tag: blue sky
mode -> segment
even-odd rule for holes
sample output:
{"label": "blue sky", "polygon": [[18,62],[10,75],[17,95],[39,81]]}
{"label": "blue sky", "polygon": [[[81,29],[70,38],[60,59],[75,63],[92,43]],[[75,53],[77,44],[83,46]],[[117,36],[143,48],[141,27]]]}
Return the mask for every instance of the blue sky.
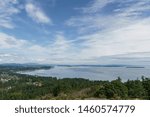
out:
{"label": "blue sky", "polygon": [[147,65],[150,64],[150,0],[0,0],[0,63],[37,63],[60,64],[143,64]]}

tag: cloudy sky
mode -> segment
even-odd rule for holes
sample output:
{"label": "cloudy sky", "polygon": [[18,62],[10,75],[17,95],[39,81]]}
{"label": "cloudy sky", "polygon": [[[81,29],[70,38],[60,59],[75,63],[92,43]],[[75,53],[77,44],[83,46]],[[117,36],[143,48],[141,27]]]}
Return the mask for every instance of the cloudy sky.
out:
{"label": "cloudy sky", "polygon": [[150,64],[150,0],[0,0],[0,63],[37,63],[60,64],[146,64]]}

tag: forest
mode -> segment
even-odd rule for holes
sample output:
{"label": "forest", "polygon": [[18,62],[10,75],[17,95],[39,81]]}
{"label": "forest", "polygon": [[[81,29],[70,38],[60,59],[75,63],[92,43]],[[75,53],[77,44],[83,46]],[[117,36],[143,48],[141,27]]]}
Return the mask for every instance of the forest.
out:
{"label": "forest", "polygon": [[67,78],[59,79],[55,77],[47,77],[35,76],[20,74],[17,73],[17,71],[29,70],[42,69],[49,69],[52,67],[50,66],[14,66],[0,66],[0,100],[108,100],[106,99],[113,100],[136,100],[134,99],[143,100],[149,100],[150,98],[150,78],[147,78],[143,76],[142,75],[141,79],[133,80],[129,80],[125,82],[122,82],[121,78],[119,77],[114,80],[110,81],[104,81],[98,80],[100,81],[94,81],[86,79],[80,78]]}

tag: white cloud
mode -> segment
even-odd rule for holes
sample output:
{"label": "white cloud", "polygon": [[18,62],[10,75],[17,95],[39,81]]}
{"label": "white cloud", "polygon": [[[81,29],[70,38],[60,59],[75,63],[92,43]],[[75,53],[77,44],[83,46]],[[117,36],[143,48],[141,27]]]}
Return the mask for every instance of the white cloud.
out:
{"label": "white cloud", "polygon": [[110,7],[115,4],[112,3],[115,3],[116,5],[115,7],[117,8],[112,10],[115,11],[121,12],[123,13],[122,16],[124,13],[124,16],[139,15],[143,11],[148,10],[146,11],[150,10],[150,5],[149,7],[150,1],[148,0],[133,0],[135,1],[131,0],[95,0],[91,1],[86,7],[81,8],[82,12],[85,13],[89,14],[90,13],[98,13],[96,12],[102,13],[103,9],[106,7],[108,6],[106,5],[112,5],[108,7]]}
{"label": "white cloud", "polygon": [[28,14],[32,19],[38,23],[48,24],[52,24],[52,22],[50,18],[43,12],[41,8],[36,5],[32,3],[28,3],[25,5],[25,9]]}
{"label": "white cloud", "polygon": [[[150,1],[148,0],[134,0],[136,1],[130,0],[124,0],[126,1],[118,0],[93,0],[88,6],[81,8],[81,10],[84,14],[74,17],[71,18],[65,23],[69,26],[78,27],[83,30],[83,29],[87,30],[92,28],[93,29],[108,28],[109,25],[109,29],[113,24],[118,26],[122,26],[122,24],[127,25],[127,24],[130,25],[133,21],[138,19],[136,18],[147,17],[148,12],[147,14],[144,13],[147,12],[150,10]],[[108,9],[107,12],[103,9]],[[110,6],[106,6],[110,4],[113,4]],[[109,8],[107,7],[112,7],[111,6],[115,8]],[[113,5],[115,4],[116,6]],[[145,16],[140,16],[143,15]],[[119,21],[116,21],[117,20]]]}
{"label": "white cloud", "polygon": [[[147,52],[149,53],[150,51],[149,45],[150,43],[150,32],[149,34],[150,26],[150,17],[148,13],[147,13],[150,9],[150,1],[148,0],[142,0],[144,1],[136,0],[135,1],[129,0],[124,1],[120,0],[94,0],[91,4],[83,8],[81,8],[83,13],[82,15],[71,17],[66,23],[67,25],[72,27],[77,28],[78,32],[79,32],[80,36],[77,37],[77,41],[82,42],[78,44],[82,47],[81,50],[76,57],[83,60],[87,60],[87,58],[96,62],[100,64],[110,62],[118,62],[122,60],[115,60],[115,61],[110,57],[115,56],[121,56],[126,54],[127,55],[134,56],[134,53],[138,53],[138,57],[137,58],[141,55],[143,57],[143,53]],[[116,6],[112,9],[106,13],[104,9],[107,9],[109,4],[115,4]],[[144,56],[145,58],[150,57],[150,53]],[[145,59],[141,59],[141,61],[143,60]],[[103,61],[106,60],[105,62]]]}
{"label": "white cloud", "polygon": [[[0,54],[0,58],[1,62],[36,62],[45,63],[68,64],[99,64],[124,63],[133,63],[133,61],[138,62],[138,65],[142,61],[148,61],[150,57],[150,50],[149,46],[150,42],[150,18],[149,14],[144,14],[149,10],[150,6],[150,0],[144,0],[143,1],[137,0],[128,0],[124,1],[120,0],[94,0],[89,5],[83,8],[81,15],[75,16],[71,18],[66,22],[67,26],[72,26],[70,27],[76,28],[79,33],[75,39],[71,40],[66,37],[64,33],[57,33],[54,38],[52,42],[50,42],[46,45],[34,44],[30,42],[23,39],[19,39],[13,36],[4,33],[0,33],[0,49],[3,53]],[[52,24],[51,19],[35,4],[27,3],[25,8],[28,14],[32,19],[38,23],[47,24]],[[107,11],[108,13],[104,12],[108,5],[117,3],[117,6],[113,9]],[[3,20],[8,22],[12,25],[11,18],[7,20]],[[6,28],[8,23],[4,23]],[[11,14],[16,14],[12,9],[13,13]],[[14,51],[8,51],[12,49]]]}
{"label": "white cloud", "polygon": [[18,48],[22,47],[27,44],[27,41],[19,39],[17,39],[12,36],[8,35],[4,33],[0,33],[0,48],[8,49],[11,48]]}
{"label": "white cloud", "polygon": [[150,20],[146,20],[142,22],[138,22],[129,26],[123,27],[115,30],[111,30],[103,32],[97,32],[93,34],[92,34],[87,35],[85,36],[79,38],[85,41],[82,43],[86,48],[82,50],[81,56],[82,54],[83,56],[85,52],[85,58],[93,57],[108,56],[120,54],[124,54],[138,52],[150,52],[149,44],[150,42],[150,32],[149,34],[150,27],[149,22],[150,24]]}
{"label": "white cloud", "polygon": [[34,44],[30,42],[23,39],[19,39],[13,36],[9,35],[5,33],[0,33],[0,51],[4,53],[0,53],[1,64],[3,62],[15,62],[19,63],[30,62],[39,63],[37,62],[44,63],[63,63],[69,61],[67,60],[73,56],[71,56],[72,48],[72,43],[62,34],[56,34],[54,41],[46,45],[44,45]]}
{"label": "white cloud", "polygon": [[36,61],[41,54],[39,54],[41,53],[37,51],[39,50],[35,50],[35,51],[29,48],[31,48],[37,45],[35,45],[25,40],[16,38],[7,34],[1,33],[0,34],[0,51],[4,53],[0,53],[1,64],[2,63],[16,63],[33,62],[38,62]]}
{"label": "white cloud", "polygon": [[[137,0],[137,2],[136,3],[128,4],[127,7],[125,7],[121,9],[117,9],[116,12],[119,13],[120,16],[129,17],[133,16],[131,17],[137,17],[143,14],[143,12],[149,11],[150,9],[150,1],[148,0],[144,0],[140,1],[142,0]],[[123,4],[125,3],[123,2],[122,2]],[[129,3],[131,2],[130,0]]]}
{"label": "white cloud", "polygon": [[57,53],[57,50],[59,52],[66,51],[70,46],[69,42],[67,41],[65,37],[61,34],[57,34],[55,38],[55,40],[52,46],[54,52]]}
{"label": "white cloud", "polygon": [[95,13],[99,11],[101,11],[102,8],[106,6],[106,5],[115,1],[116,0],[94,0],[90,2],[87,7],[81,8],[84,14],[85,13]]}
{"label": "white cloud", "polygon": [[15,23],[13,22],[15,21],[17,17],[16,16],[14,20],[14,16],[20,13],[24,9],[25,9],[27,13],[32,19],[38,23],[47,24],[52,24],[52,21],[51,20],[38,5],[31,3],[23,4],[25,3],[20,3],[20,1],[18,0],[0,0],[0,27],[9,28],[7,29],[12,29],[16,27]]}
{"label": "white cloud", "polygon": [[16,0],[0,0],[0,27],[8,28],[11,29],[15,27],[15,26],[12,21],[13,20],[11,16],[12,16],[19,13],[20,11],[18,7],[17,8],[18,1]]}

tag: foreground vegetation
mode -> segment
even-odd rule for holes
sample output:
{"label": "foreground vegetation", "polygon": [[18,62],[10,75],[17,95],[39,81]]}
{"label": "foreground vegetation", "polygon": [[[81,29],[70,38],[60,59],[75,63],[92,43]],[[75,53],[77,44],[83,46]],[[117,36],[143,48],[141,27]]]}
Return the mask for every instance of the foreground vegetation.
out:
{"label": "foreground vegetation", "polygon": [[24,100],[32,99],[63,99],[144,99],[149,100],[150,98],[150,79],[143,76],[140,80],[129,80],[125,82],[121,82],[121,78],[111,81],[91,81],[86,79],[78,78],[69,78],[59,79],[52,77],[43,77],[17,74],[16,71],[23,70],[32,70],[44,68],[45,69],[52,68],[47,66],[45,67],[39,66],[33,67],[25,66],[27,67],[21,66],[16,66],[18,67],[10,66],[0,66],[0,99],[8,100],[13,99],[13,100],[20,99],[26,99]]}

